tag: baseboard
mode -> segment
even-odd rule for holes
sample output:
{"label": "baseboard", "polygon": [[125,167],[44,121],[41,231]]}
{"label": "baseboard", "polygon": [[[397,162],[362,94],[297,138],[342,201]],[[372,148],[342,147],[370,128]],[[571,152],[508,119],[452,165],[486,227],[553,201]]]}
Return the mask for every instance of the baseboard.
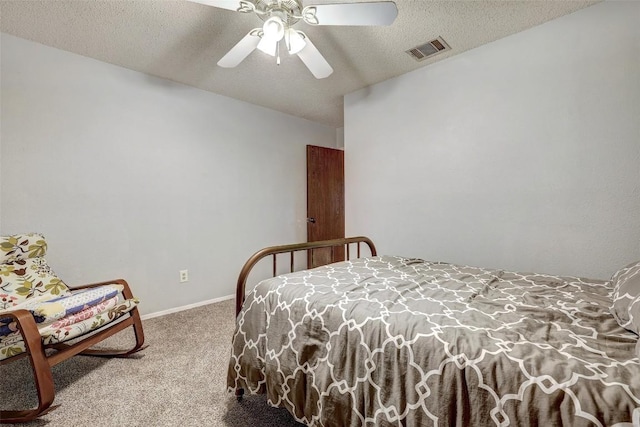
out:
{"label": "baseboard", "polygon": [[235,294],[221,297],[196,303],[169,309],[157,312],[144,315],[141,316],[142,320],[147,320],[153,318],[194,308],[215,303],[229,300],[235,298]]}

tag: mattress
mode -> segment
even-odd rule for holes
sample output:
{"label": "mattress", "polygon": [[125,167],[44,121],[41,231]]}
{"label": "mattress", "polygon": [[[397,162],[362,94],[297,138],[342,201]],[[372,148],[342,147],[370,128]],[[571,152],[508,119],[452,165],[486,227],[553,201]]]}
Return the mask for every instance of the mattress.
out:
{"label": "mattress", "polygon": [[640,425],[640,361],[633,352],[638,336],[620,327],[610,312],[613,288],[610,282],[578,278],[504,271],[384,255],[347,261],[276,277],[261,282],[248,294],[237,321],[227,379],[229,390],[243,389],[251,393],[266,393],[270,405],[287,408],[297,420],[311,426],[428,426],[445,425],[478,426],[560,425],[567,426],[616,426]]}

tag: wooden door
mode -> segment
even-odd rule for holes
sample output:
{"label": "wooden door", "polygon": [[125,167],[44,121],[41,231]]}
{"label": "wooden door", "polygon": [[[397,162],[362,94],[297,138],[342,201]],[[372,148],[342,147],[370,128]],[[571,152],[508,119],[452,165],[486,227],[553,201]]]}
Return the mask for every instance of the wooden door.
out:
{"label": "wooden door", "polygon": [[[307,241],[318,241],[345,237],[344,198],[344,152],[341,150],[307,145]],[[344,247],[324,248],[315,250],[308,256],[308,264],[309,268],[344,260]]]}

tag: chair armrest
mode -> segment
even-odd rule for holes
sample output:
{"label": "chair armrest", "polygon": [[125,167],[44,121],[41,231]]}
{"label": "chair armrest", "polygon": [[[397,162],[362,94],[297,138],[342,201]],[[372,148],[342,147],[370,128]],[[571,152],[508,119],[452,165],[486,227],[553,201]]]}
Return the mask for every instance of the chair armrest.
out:
{"label": "chair armrest", "polygon": [[127,281],[123,279],[113,279],[115,280],[106,281],[95,283],[89,284],[70,287],[70,290],[76,290],[87,289],[106,285],[113,284],[118,284],[123,285],[123,295],[126,299],[130,299],[134,298],[133,294]]}

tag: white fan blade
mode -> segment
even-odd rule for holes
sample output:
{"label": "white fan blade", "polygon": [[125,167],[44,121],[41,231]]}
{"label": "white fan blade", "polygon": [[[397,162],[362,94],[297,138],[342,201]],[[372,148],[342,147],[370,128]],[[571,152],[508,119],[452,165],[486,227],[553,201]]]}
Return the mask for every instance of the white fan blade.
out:
{"label": "white fan blade", "polygon": [[261,39],[259,35],[261,28],[257,28],[252,30],[243,38],[223,57],[219,60],[217,64],[222,67],[228,68],[232,68],[238,65],[251,53],[256,49]]}
{"label": "white fan blade", "polygon": [[301,32],[298,32],[305,37],[306,45],[298,54],[300,58],[315,77],[318,79],[326,78],[333,73],[333,69],[305,34]]}
{"label": "white fan blade", "polygon": [[392,24],[397,16],[398,11],[395,3],[391,1],[384,1],[380,2],[350,3],[335,4],[313,5],[305,7],[302,12],[303,19],[308,23],[312,25],[334,25],[361,26],[378,25],[383,26]]}
{"label": "white fan blade", "polygon": [[257,45],[257,48],[263,52],[270,55],[275,57],[276,55],[278,41],[273,39],[268,38],[263,36]]}
{"label": "white fan blade", "polygon": [[251,12],[255,10],[255,5],[247,0],[189,0],[189,1],[206,5],[213,6],[219,8],[231,10],[241,12]]}

